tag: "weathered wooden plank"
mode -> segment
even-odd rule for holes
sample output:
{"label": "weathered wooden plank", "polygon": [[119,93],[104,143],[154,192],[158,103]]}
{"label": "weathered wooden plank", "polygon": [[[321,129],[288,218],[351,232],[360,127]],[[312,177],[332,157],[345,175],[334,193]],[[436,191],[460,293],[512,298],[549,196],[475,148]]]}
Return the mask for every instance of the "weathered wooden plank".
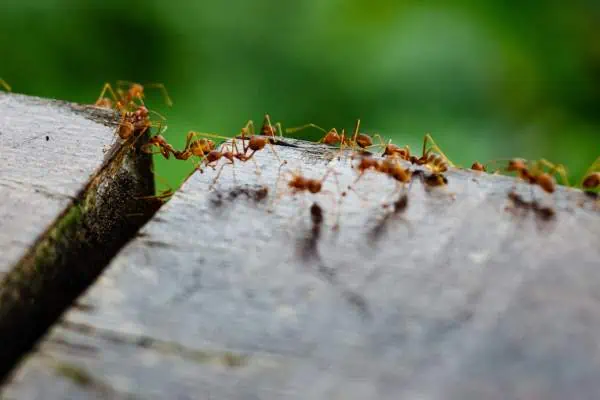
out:
{"label": "weathered wooden plank", "polygon": [[0,287],[0,381],[17,360],[72,301],[82,291],[89,285],[116,252],[152,214],[152,210],[136,201],[133,197],[153,194],[153,175],[150,171],[151,159],[147,156],[129,157],[131,146],[120,146],[114,134],[119,115],[112,111],[62,102],[0,92],[0,150],[2,157],[0,168],[0,268],[2,273]]}
{"label": "weathered wooden plank", "polygon": [[[53,330],[17,373],[5,393],[16,398],[85,398],[89,396],[156,398],[339,398],[350,399],[383,398],[473,399],[538,398],[595,398],[600,391],[600,336],[599,260],[600,214],[580,192],[561,189],[545,200],[559,211],[554,221],[541,221],[530,212],[518,217],[506,211],[507,193],[515,183],[511,178],[454,170],[448,173],[448,188],[428,190],[418,181],[411,186],[406,212],[386,218],[381,199],[395,199],[395,187],[388,178],[368,172],[355,187],[362,199],[350,191],[342,203],[340,230],[331,230],[336,220],[331,197],[324,194],[303,196],[277,195],[273,189],[279,169],[277,161],[268,149],[257,156],[261,177],[257,177],[251,163],[234,168],[239,185],[232,180],[231,167],[226,167],[215,191],[208,191],[214,172],[196,173],[112,263],[108,270]],[[343,189],[356,178],[347,158],[338,162],[327,148],[297,142],[298,148],[277,146],[278,155],[289,162],[282,170],[300,168],[306,176],[321,177],[330,158]],[[320,230],[312,225],[309,209],[314,200],[326,210],[324,227]],[[336,192],[334,180],[328,180],[324,189]],[[518,188],[526,198],[532,195],[523,184]],[[279,193],[286,192],[281,178]]]}
{"label": "weathered wooden plank", "polygon": [[0,226],[0,271],[5,272],[13,265],[77,194],[104,160],[106,150],[114,140],[115,115],[110,111],[97,110],[95,115],[76,112],[71,104],[0,92],[0,151],[2,155],[0,166]]}

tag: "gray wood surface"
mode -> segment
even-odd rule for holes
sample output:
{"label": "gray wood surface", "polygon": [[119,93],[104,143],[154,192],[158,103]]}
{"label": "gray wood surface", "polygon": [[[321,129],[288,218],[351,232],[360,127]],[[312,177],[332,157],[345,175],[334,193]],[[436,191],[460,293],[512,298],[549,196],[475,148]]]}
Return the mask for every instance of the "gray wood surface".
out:
{"label": "gray wood surface", "polygon": [[[337,195],[290,195],[283,174],[275,191],[278,163],[268,149],[256,155],[261,174],[257,176],[251,163],[235,166],[236,182],[228,165],[214,191],[208,190],[215,172],[196,173],[114,261],[96,283],[48,334],[36,353],[26,360],[5,389],[6,398],[31,399],[85,398],[262,399],[288,398],[303,399],[538,399],[596,399],[600,390],[600,214],[591,201],[578,191],[560,188],[552,197],[533,192],[522,183],[516,187],[526,199],[533,195],[558,211],[554,221],[542,221],[531,212],[514,213],[507,209],[507,192],[516,184],[512,178],[455,170],[448,172],[448,187],[428,190],[417,180],[410,189],[407,210],[388,215],[381,204],[397,198],[398,190],[389,178],[368,172],[349,194],[341,204],[340,228],[335,230]],[[300,168],[306,176],[319,177],[331,163],[343,189],[356,178],[347,158],[338,162],[325,147],[296,142],[299,148],[277,146],[278,155],[289,162],[282,171]],[[312,226],[309,209],[317,201],[325,211],[325,223],[320,230]],[[330,179],[324,189],[336,193],[335,180]],[[260,186],[267,184],[269,197],[262,200]]]}
{"label": "gray wood surface", "polygon": [[0,150],[3,156],[0,166],[0,270],[3,274],[0,281],[0,383],[23,355],[85,288],[89,286],[117,252],[157,210],[156,204],[137,200],[139,196],[155,194],[150,155],[135,154],[135,148],[145,142],[146,136],[138,139],[135,146],[117,141],[114,132],[120,116],[113,111],[52,100],[0,93]]}
{"label": "gray wood surface", "polygon": [[86,184],[90,177],[102,164],[109,145],[115,140],[114,127],[103,123],[113,120],[113,112],[98,110],[85,114],[83,109],[68,103],[0,92],[0,152],[2,159],[0,166],[0,272],[5,272],[15,263]]}

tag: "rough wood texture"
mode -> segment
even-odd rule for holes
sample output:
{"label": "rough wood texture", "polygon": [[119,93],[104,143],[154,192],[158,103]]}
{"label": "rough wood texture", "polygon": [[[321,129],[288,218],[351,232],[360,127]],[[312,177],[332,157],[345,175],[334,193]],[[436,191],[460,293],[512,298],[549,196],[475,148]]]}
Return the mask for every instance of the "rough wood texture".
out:
{"label": "rough wood texture", "polygon": [[[109,269],[43,341],[38,351],[25,362],[5,391],[9,398],[178,398],[252,399],[283,398],[397,399],[402,398],[453,399],[533,399],[596,398],[600,390],[600,296],[600,246],[600,214],[581,192],[561,189],[545,201],[557,208],[557,219],[546,223],[527,211],[520,216],[504,210],[514,179],[453,169],[448,175],[448,188],[428,190],[417,180],[410,189],[408,207],[403,214],[386,216],[380,202],[398,197],[389,178],[368,172],[355,187],[362,200],[351,191],[342,202],[340,231],[330,230],[335,220],[334,195],[281,196],[268,213],[279,165],[268,149],[256,155],[262,175],[257,179],[252,163],[235,167],[238,185],[233,182],[231,168],[226,166],[215,191],[208,191],[214,172],[196,173],[112,263]],[[289,162],[282,170],[300,168],[306,176],[321,177],[332,154],[327,148],[297,142],[298,148],[277,146],[278,155]],[[348,160],[333,160],[342,188],[355,179]],[[315,200],[326,210],[323,229],[312,227],[309,208]],[[253,183],[268,182],[269,199],[262,199],[263,191]],[[519,185],[524,197],[531,197],[528,186]],[[336,192],[333,178],[324,189]],[[281,178],[279,192],[288,192]]]}
{"label": "rough wood texture", "polygon": [[2,158],[0,165],[0,265],[0,271],[5,272],[13,265],[77,194],[103,162],[106,149],[114,140],[114,113],[97,111],[98,114],[74,112],[74,108],[71,104],[0,92],[0,151]]}
{"label": "rough wood texture", "polygon": [[50,100],[0,93],[0,150],[4,158],[0,168],[0,269],[3,273],[0,291],[0,381],[20,357],[61,313],[95,278],[110,259],[154,212],[156,208],[138,201],[134,197],[153,194],[154,188],[150,156],[130,156],[132,146],[123,146],[115,140],[114,130],[119,116],[111,111]]}

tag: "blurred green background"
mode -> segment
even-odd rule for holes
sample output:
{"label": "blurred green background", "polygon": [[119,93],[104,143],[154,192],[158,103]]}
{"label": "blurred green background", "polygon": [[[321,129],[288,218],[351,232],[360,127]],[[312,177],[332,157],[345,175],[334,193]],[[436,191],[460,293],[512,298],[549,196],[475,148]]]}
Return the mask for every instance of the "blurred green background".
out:
{"label": "blurred green background", "polygon": [[[148,92],[147,104],[169,117],[168,140],[181,147],[186,133],[190,129],[233,136],[249,118],[260,123],[265,112],[288,127],[312,122],[325,127],[351,128],[356,118],[362,118],[363,132],[376,132],[418,150],[424,134],[430,132],[454,163],[469,166],[474,161],[521,156],[530,159],[544,157],[567,165],[571,178],[579,178],[600,152],[600,2],[525,1],[453,2],[437,1],[419,2],[348,0],[157,1],[3,0],[0,9],[0,75],[18,92],[93,104],[103,84],[121,79],[165,83],[175,103],[173,109],[165,109],[159,92]],[[157,160],[157,173],[175,188],[192,167],[190,162]]]}

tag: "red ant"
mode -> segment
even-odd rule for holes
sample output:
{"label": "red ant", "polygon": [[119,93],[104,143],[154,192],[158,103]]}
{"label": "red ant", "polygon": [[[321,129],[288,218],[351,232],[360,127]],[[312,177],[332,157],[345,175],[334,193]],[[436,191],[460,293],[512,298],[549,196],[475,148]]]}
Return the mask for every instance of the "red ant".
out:
{"label": "red ant", "polygon": [[440,174],[448,170],[448,166],[454,166],[450,160],[445,155],[433,139],[429,133],[424,136],[422,154],[420,157],[412,155],[408,146],[400,147],[390,142],[384,145],[382,138],[378,135],[382,146],[384,147],[383,157],[396,157],[412,163],[412,164],[425,166],[431,170],[434,174]]}
{"label": "red ant", "polygon": [[124,111],[122,114],[117,131],[120,138],[124,140],[128,140],[133,136],[138,137],[145,133],[150,128],[154,126],[162,127],[162,122],[160,122],[156,125],[150,121],[149,116],[150,112],[157,114],[164,122],[165,118],[163,116],[153,111],[148,110],[145,106],[141,105],[134,111]]}
{"label": "red ant", "polygon": [[359,172],[359,176],[354,183],[356,183],[362,176],[366,170],[372,169],[378,172],[389,176],[397,181],[397,182],[406,183],[410,182],[412,173],[409,169],[403,168],[398,159],[390,158],[386,158],[382,160],[375,159],[371,157],[361,157],[360,161],[356,166],[356,168]]}
{"label": "red ant", "polygon": [[369,135],[359,132],[360,124],[360,119],[357,120],[352,136],[348,139],[343,128],[339,134],[336,128],[332,128],[331,130],[327,131],[319,126],[311,123],[298,127],[286,129],[286,133],[291,133],[310,128],[315,128],[324,132],[326,134],[317,142],[329,145],[340,145],[341,149],[342,149],[346,146],[352,147],[354,150],[357,146],[361,149],[365,149],[373,145],[372,139]]}
{"label": "red ant", "polygon": [[[537,185],[543,190],[548,193],[554,193],[556,186],[555,181],[552,175],[555,173],[559,173],[565,184],[569,186],[565,168],[561,164],[556,165],[546,160],[542,159],[535,163],[532,168],[529,167],[526,160],[517,158],[509,160],[506,170],[510,172],[516,172],[519,178],[527,182],[532,185]],[[551,169],[550,173],[542,171],[544,166]]]}
{"label": "red ant", "polygon": [[[269,144],[275,157],[277,158],[281,165],[287,162],[282,162],[273,146],[271,136],[255,135],[253,121],[249,120],[241,130],[241,134],[237,137],[242,141],[243,150],[242,155],[247,158],[243,161],[251,160],[256,152],[264,149]],[[270,124],[270,120],[268,115],[265,115],[265,121],[267,128],[263,125],[262,131],[274,133],[274,131],[270,130],[274,128]],[[278,122],[275,126],[279,126],[280,134],[281,132],[280,124]],[[251,153],[247,154],[250,149]]]}
{"label": "red ant", "polygon": [[[97,106],[105,108],[114,108],[120,111],[130,111],[137,106],[136,101],[137,101],[143,105],[143,101],[145,88],[155,88],[161,90],[166,103],[169,107],[172,106],[172,102],[167,92],[166,87],[162,84],[156,83],[143,85],[138,83],[126,81],[116,81],[116,92],[110,83],[105,83],[101,92],[95,104]],[[110,94],[112,99],[105,97],[107,90]],[[127,89],[123,88],[127,85]]]}
{"label": "red ant", "polygon": [[472,170],[480,172],[487,172],[486,166],[476,161],[472,164],[471,169]]}

